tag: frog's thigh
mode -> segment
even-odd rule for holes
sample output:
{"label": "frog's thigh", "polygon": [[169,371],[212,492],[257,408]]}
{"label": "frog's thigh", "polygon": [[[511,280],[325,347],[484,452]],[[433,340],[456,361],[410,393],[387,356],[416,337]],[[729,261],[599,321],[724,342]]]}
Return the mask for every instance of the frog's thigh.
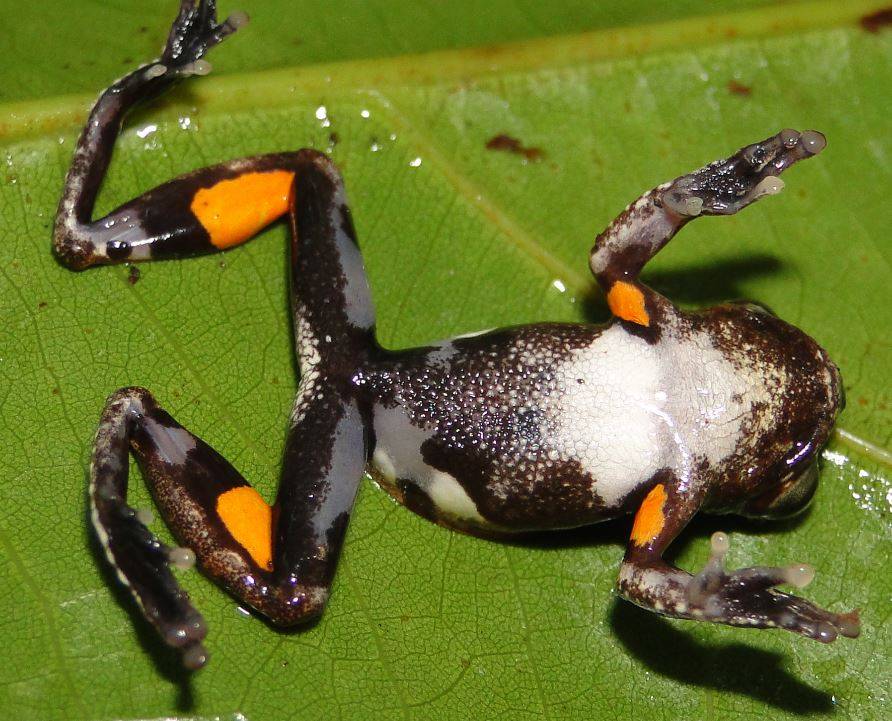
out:
{"label": "frog's thigh", "polygon": [[65,214],[58,219],[54,240],[57,255],[65,264],[78,269],[92,265],[196,256],[226,250],[247,241],[268,225],[288,213],[301,170],[319,161],[319,154],[310,150],[277,153],[230,161],[191,172],[167,182],[126,203],[103,218],[88,224],[80,224]]}

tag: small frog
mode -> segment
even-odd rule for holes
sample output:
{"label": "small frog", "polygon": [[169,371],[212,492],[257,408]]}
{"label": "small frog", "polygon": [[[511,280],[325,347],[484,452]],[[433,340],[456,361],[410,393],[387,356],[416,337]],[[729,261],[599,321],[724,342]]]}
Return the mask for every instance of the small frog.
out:
{"label": "small frog", "polygon": [[[638,279],[643,266],[688,222],[703,215],[729,215],[782,188],[781,172],[825,148],[820,132],[786,130],[641,195],[597,237],[589,264],[615,318],[606,325],[544,323],[493,330],[402,351],[385,350],[376,342],[372,299],[341,178],[328,156],[308,149],[234,160],[177,177],[94,221],[91,213],[124,116],[137,104],[160,94],[181,79],[210,71],[203,55],[247,21],[240,12],[218,24],[214,0],[183,0],[162,55],[116,82],[99,97],[81,134],[66,181],[54,229],[54,253],[69,268],[216,253],[244,242],[281,216],[290,223],[292,312],[300,374],[276,501],[271,507],[223,457],[173,419],[145,388],[122,388],[109,397],[101,416],[89,471],[92,522],[109,562],[164,641],[182,652],[183,665],[193,670],[206,664],[206,625],[169,568],[194,563],[235,597],[282,627],[307,622],[323,613],[359,483],[367,469],[402,505],[444,526],[489,537],[584,526],[634,512],[630,541],[619,571],[618,591],[624,598],[664,616],[759,628],[782,628],[823,642],[859,635],[858,612],[838,614],[777,589],[778,585],[806,586],[815,572],[805,564],[725,570],[726,534],[713,535],[711,559],[693,576],[662,559],[667,547],[698,511],[779,519],[802,511],[813,497],[818,479],[816,461],[844,401],[840,372],[817,342],[756,304],[735,302],[688,314]],[[126,504],[129,452],[136,456],[164,519],[183,547],[167,548],[147,529],[148,515]]]}

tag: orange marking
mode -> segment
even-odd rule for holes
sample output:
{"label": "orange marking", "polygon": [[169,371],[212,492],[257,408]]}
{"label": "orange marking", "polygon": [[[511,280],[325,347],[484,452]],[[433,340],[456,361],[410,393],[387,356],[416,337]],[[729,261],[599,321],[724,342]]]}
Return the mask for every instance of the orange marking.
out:
{"label": "orange marking", "polygon": [[189,208],[209,234],[211,243],[219,249],[225,249],[246,241],[267,225],[287,212],[294,176],[292,171],[277,170],[265,172],[249,172],[235,178],[221,181],[210,187],[197,190]]}
{"label": "orange marking", "polygon": [[639,508],[635,517],[631,534],[631,539],[636,545],[641,546],[655,539],[663,529],[665,521],[663,510],[667,495],[663,484],[658,484],[648,494]]}
{"label": "orange marking", "polygon": [[612,313],[621,319],[649,327],[650,318],[645,306],[644,293],[635,285],[625,281],[617,281],[611,287],[607,295],[608,304]]}
{"label": "orange marking", "polygon": [[272,570],[272,509],[263,499],[258,492],[249,486],[240,486],[223,493],[217,500],[216,511],[228,531],[237,542],[245,548],[258,566],[267,570]]}

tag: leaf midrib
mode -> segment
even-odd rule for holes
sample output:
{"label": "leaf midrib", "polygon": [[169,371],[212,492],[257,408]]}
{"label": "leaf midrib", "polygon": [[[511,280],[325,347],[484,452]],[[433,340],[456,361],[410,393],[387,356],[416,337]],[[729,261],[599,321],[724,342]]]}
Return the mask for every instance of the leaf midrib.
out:
{"label": "leaf midrib", "polygon": [[[860,18],[887,5],[875,0],[817,0],[743,11],[693,17],[661,23],[606,29],[478,47],[292,67],[211,78],[174,93],[164,104],[168,110],[199,104],[210,112],[238,109],[288,107],[294,98],[338,92],[465,83],[491,75],[557,69],[573,65],[615,61],[623,58],[640,57],[682,48],[699,48],[728,42],[794,34],[855,25]],[[79,94],[0,104],[0,143],[44,136],[80,127],[96,95]]]}

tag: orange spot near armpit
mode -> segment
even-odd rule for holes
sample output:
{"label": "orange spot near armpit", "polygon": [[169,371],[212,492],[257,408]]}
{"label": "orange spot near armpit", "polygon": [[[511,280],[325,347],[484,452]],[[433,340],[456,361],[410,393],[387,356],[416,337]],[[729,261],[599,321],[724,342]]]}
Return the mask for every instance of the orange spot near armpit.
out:
{"label": "orange spot near armpit", "polygon": [[267,225],[287,212],[294,175],[292,171],[277,170],[264,172],[249,172],[235,178],[221,181],[210,187],[197,190],[189,208],[208,233],[212,244],[218,248],[225,249],[246,241]]}
{"label": "orange spot near armpit", "polygon": [[649,315],[646,309],[643,292],[634,284],[623,281],[617,281],[611,287],[607,295],[608,304],[612,313],[621,319],[645,326],[649,326],[650,320]]}
{"label": "orange spot near armpit", "polygon": [[235,540],[246,549],[257,565],[265,570],[272,570],[272,509],[263,499],[258,492],[249,486],[240,486],[219,495],[216,506],[217,513],[228,531]]}
{"label": "orange spot near armpit", "polygon": [[636,544],[641,546],[655,539],[663,529],[665,521],[663,510],[667,495],[663,484],[657,484],[649,493],[641,504],[635,517],[631,534],[631,540]]}

